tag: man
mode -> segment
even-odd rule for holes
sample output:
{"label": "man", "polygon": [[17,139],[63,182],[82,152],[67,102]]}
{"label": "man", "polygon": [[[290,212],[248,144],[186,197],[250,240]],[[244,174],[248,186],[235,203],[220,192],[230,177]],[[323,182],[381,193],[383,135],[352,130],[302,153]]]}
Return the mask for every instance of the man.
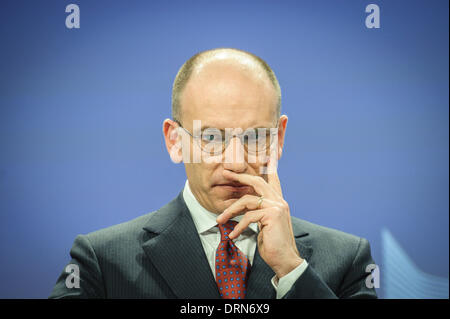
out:
{"label": "man", "polygon": [[187,178],[185,187],[175,199],[159,210],[122,224],[77,237],[71,251],[72,262],[79,270],[79,288],[67,288],[69,272],[62,272],[50,298],[338,298],[376,298],[375,290],[365,283],[371,279],[365,268],[373,263],[368,240],[291,217],[289,205],[284,199],[276,168],[282,153],[288,117],[280,116],[281,96],[280,88],[274,73],[262,59],[245,51],[221,48],[202,52],[189,59],[179,71],[174,82],[172,97],[173,120],[166,119],[163,124],[165,144],[173,162],[184,162]]}

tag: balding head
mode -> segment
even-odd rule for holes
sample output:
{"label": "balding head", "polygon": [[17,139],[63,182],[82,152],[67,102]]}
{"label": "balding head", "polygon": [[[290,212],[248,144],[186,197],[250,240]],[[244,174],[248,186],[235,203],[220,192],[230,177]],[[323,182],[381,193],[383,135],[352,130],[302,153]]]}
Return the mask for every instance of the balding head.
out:
{"label": "balding head", "polygon": [[209,68],[214,68],[216,75],[220,76],[220,70],[224,68],[233,68],[238,72],[253,77],[255,81],[268,83],[275,96],[274,117],[275,122],[279,118],[281,110],[281,90],[277,79],[274,73],[265,61],[259,57],[251,53],[241,50],[229,48],[218,48],[197,53],[184,63],[178,72],[173,84],[172,97],[172,118],[181,123],[183,102],[183,94],[189,81],[194,78],[199,77],[203,74],[208,74],[205,76],[211,76],[214,72],[202,72]]}

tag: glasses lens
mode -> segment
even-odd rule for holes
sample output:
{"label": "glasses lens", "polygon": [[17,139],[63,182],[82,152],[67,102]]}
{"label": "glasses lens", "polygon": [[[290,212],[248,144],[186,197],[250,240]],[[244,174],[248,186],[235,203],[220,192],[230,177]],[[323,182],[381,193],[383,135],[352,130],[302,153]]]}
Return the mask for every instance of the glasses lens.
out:
{"label": "glasses lens", "polygon": [[263,152],[270,148],[271,141],[270,130],[263,128],[257,129],[249,129],[244,132],[243,138],[243,142],[247,152],[251,154],[255,154]]}
{"label": "glasses lens", "polygon": [[201,137],[201,147],[203,151],[211,156],[219,155],[222,154],[224,148],[223,146],[225,143],[224,138],[221,131],[217,129],[211,128],[206,128],[202,133],[200,139]]}
{"label": "glasses lens", "polygon": [[[256,154],[269,151],[272,142],[270,129],[264,128],[259,128],[257,129],[247,129],[240,137],[245,150],[248,154]],[[202,150],[203,151],[211,156],[216,156],[222,154],[226,148],[231,138],[226,139],[226,135],[221,130],[213,128],[207,128],[201,132],[201,135],[196,138]]]}

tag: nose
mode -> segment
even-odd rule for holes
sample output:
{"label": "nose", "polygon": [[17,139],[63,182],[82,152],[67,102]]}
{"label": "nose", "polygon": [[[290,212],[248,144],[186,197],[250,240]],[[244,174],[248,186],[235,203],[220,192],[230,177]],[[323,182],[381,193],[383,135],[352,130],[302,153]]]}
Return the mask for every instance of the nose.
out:
{"label": "nose", "polygon": [[224,152],[224,156],[223,165],[224,169],[230,170],[236,173],[242,173],[246,171],[248,163],[245,160],[245,151],[240,139],[237,137],[233,137],[230,141]]}

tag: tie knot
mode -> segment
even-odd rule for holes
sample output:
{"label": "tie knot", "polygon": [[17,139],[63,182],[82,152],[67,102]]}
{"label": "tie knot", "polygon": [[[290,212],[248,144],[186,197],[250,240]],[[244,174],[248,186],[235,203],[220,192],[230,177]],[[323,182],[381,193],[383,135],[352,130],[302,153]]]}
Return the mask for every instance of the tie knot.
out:
{"label": "tie knot", "polygon": [[237,223],[237,222],[232,220],[228,220],[225,224],[218,224],[219,229],[221,234],[221,241],[225,241],[229,240],[229,238],[228,236],[230,233],[234,228]]}

